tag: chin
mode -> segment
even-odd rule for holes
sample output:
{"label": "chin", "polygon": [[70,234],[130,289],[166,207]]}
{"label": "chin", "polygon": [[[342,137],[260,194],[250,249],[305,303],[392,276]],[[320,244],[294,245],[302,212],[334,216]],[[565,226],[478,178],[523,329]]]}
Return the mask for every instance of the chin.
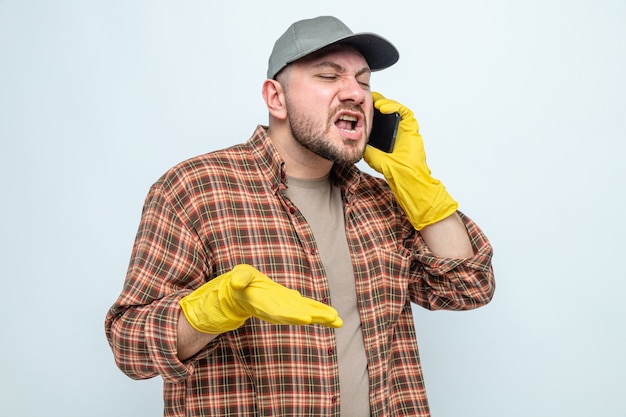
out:
{"label": "chin", "polygon": [[351,149],[350,153],[348,151],[340,153],[335,159],[334,162],[345,164],[354,164],[360,161],[363,157],[364,151],[364,147],[357,149]]}

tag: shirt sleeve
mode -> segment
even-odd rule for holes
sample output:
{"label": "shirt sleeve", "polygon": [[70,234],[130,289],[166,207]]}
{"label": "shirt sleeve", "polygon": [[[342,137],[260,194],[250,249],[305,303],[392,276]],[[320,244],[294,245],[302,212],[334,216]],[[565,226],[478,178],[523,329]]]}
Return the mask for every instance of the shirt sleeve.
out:
{"label": "shirt sleeve", "polygon": [[146,199],[133,249],[124,287],[118,299],[108,312],[105,323],[106,334],[118,367],[133,379],[146,379],[160,374],[166,382],[177,382],[186,378],[193,372],[192,366],[181,362],[177,357],[177,324],[180,311],[179,300],[206,281],[206,258],[200,239],[191,226],[191,222],[183,209],[183,204],[172,191],[164,191],[163,180],[153,185]]}
{"label": "shirt sleeve", "polygon": [[462,213],[458,212],[466,227],[475,253],[471,258],[455,259],[438,257],[432,254],[418,232],[414,255],[417,261],[417,278],[409,289],[411,301],[428,309],[435,310],[468,310],[480,307],[490,302],[495,290],[495,283],[492,262],[493,249],[487,238],[477,225],[468,217]]}

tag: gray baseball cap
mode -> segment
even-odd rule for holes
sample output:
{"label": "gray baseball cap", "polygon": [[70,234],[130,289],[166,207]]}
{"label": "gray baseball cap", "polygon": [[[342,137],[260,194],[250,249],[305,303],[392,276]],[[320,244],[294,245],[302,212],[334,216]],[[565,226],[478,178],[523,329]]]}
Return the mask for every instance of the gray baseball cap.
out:
{"label": "gray baseball cap", "polygon": [[399,58],[399,54],[397,50],[389,41],[374,33],[354,33],[340,20],[331,16],[322,16],[311,19],[301,20],[292,24],[282,36],[278,38],[269,59],[267,74],[268,79],[274,78],[277,73],[289,64],[325,47],[336,44],[347,44],[356,48],[364,57],[372,71],[381,70],[390,66],[397,62]]}

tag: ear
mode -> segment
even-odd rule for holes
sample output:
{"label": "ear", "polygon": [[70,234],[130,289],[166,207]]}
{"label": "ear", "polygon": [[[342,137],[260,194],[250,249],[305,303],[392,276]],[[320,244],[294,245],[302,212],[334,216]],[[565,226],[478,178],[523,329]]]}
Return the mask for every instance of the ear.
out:
{"label": "ear", "polygon": [[267,79],[264,83],[262,89],[262,94],[267,107],[271,116],[283,120],[287,118],[287,113],[284,90],[282,86],[278,81],[271,79]]}

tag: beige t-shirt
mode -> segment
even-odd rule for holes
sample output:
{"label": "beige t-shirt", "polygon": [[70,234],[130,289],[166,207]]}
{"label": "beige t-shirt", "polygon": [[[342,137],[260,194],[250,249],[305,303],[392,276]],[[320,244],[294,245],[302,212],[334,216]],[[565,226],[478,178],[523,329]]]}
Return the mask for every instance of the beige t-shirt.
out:
{"label": "beige t-shirt", "polygon": [[303,214],[312,229],[328,279],[333,308],[337,309],[344,322],[343,326],[335,331],[337,347],[340,385],[341,415],[345,417],[370,417],[369,396],[369,384],[365,351],[357,302],[354,274],[345,233],[345,223],[343,205],[340,188],[332,183],[328,177],[317,180],[306,180],[289,177],[287,195]]}

